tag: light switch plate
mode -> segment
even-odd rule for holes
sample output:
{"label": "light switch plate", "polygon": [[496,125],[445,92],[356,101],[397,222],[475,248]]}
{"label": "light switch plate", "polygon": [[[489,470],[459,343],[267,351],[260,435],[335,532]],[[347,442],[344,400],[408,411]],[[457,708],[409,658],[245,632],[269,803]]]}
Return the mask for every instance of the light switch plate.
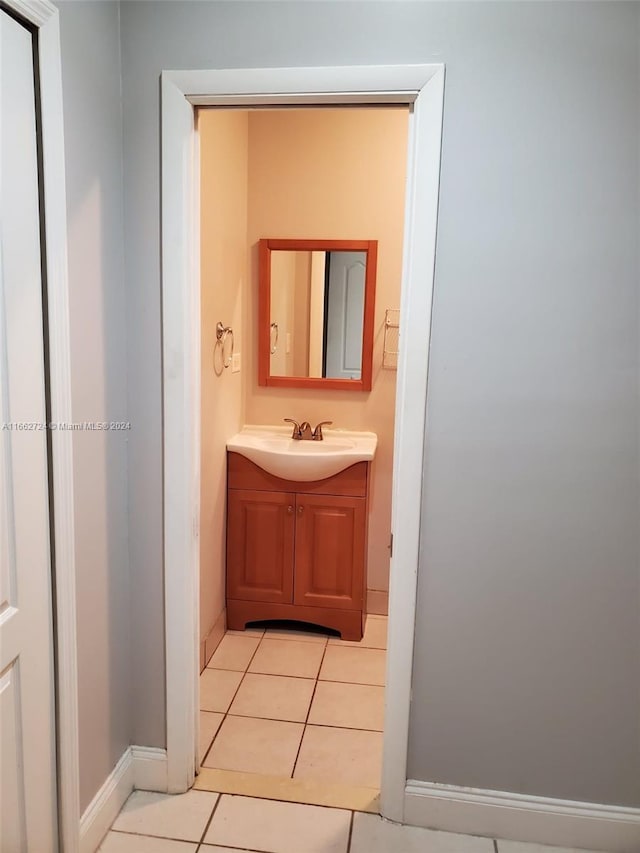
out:
{"label": "light switch plate", "polygon": [[232,373],[236,373],[240,372],[241,366],[241,353],[234,353],[232,359]]}

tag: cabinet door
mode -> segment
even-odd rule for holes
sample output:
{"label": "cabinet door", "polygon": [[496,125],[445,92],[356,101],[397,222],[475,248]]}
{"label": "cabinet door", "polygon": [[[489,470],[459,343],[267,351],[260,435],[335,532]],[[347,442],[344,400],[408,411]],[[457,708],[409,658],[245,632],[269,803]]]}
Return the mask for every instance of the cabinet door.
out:
{"label": "cabinet door", "polygon": [[298,494],[296,498],[296,522],[294,603],[298,605],[317,606],[359,610],[363,605],[366,529],[366,502],[364,498],[325,496]]}
{"label": "cabinet door", "polygon": [[291,603],[293,596],[294,518],[295,495],[288,493],[236,490],[228,490],[227,552],[227,597],[233,599],[268,602]]}

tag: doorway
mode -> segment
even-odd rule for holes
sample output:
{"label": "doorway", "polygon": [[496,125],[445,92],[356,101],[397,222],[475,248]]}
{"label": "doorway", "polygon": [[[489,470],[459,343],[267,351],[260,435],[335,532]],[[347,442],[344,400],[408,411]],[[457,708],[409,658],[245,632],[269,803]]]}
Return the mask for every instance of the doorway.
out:
{"label": "doorway", "polygon": [[[194,107],[205,105],[227,106],[401,103],[410,105],[408,175],[401,310],[403,343],[399,359],[395,449],[393,530],[395,539],[390,584],[391,633],[389,637],[386,716],[381,804],[382,814],[401,820],[406,786],[406,758],[417,565],[428,351],[434,263],[444,75],[442,65],[368,68],[273,69],[209,72],[165,72],[162,79],[162,179],[164,383],[165,561],[168,786],[171,791],[185,790],[193,783],[195,771],[198,652],[197,641],[199,483],[199,299],[197,153]],[[398,493],[413,495],[400,512]]]}
{"label": "doorway", "polygon": [[[390,332],[384,320],[400,301],[409,109],[405,106],[366,107],[342,106],[244,109],[202,108],[197,117],[200,157],[201,257],[201,437],[200,567],[201,729],[199,786],[264,786],[269,775],[282,796],[316,796],[325,804],[338,789],[358,788],[356,804],[373,803],[380,790],[383,720],[396,371]],[[377,444],[373,461],[348,470],[365,480],[346,488],[338,479],[320,478],[313,500],[304,482],[240,483],[238,476],[261,476],[244,457],[233,460],[248,469],[232,476],[232,456],[227,470],[227,442],[247,424],[278,425],[287,417],[325,424],[323,444],[302,442],[293,448],[320,451],[354,431],[372,433]],[[258,371],[258,343],[263,326],[276,329]],[[337,626],[360,625],[365,613],[365,637],[338,634]],[[223,634],[225,602],[227,628],[245,629],[240,615],[252,610],[251,628]],[[227,338],[218,340],[218,323],[233,330],[234,353]],[[290,497],[269,488],[298,492],[296,512]],[[264,623],[266,610],[272,620],[303,620],[292,624]],[[259,285],[268,273],[270,297]],[[283,425],[280,432],[287,441],[292,429]],[[264,255],[264,240],[273,237],[270,250]],[[354,249],[353,240],[361,240],[367,249]],[[329,239],[334,249],[319,249]]]}

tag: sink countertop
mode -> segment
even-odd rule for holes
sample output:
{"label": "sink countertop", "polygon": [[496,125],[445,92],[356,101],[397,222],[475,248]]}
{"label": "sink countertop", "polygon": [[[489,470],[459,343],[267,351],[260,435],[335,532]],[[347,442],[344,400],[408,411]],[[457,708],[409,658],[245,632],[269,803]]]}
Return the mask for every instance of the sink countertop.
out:
{"label": "sink countertop", "polygon": [[271,474],[284,479],[305,482],[324,479],[334,475],[360,461],[371,461],[374,457],[377,444],[377,435],[372,432],[354,431],[323,428],[323,441],[295,440],[291,437],[292,427],[285,425],[247,425],[227,442],[227,450],[239,453]]}

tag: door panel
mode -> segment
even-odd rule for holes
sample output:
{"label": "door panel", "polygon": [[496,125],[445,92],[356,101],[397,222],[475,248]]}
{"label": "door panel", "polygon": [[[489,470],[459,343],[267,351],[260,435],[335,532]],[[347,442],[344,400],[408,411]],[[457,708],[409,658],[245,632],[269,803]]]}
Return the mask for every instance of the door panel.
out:
{"label": "door panel", "polygon": [[2,824],[0,849],[10,851],[19,851],[26,850],[26,825],[24,792],[25,784],[23,769],[20,759],[20,726],[19,711],[20,707],[19,664],[18,660],[14,660],[0,677],[0,735],[2,746],[2,759],[0,769],[0,790],[2,794],[2,807],[1,816]]}
{"label": "door panel", "polygon": [[362,370],[362,355],[366,266],[366,252],[353,252],[337,251],[329,253],[329,271],[327,311],[326,364],[325,374],[326,378],[360,379]]}
{"label": "door panel", "polygon": [[361,609],[363,604],[363,586],[365,551],[366,500],[362,498],[306,495],[297,494],[295,560],[296,567],[294,595],[294,604],[349,609]]}
{"label": "door panel", "polygon": [[57,849],[52,605],[48,489],[39,208],[32,42],[31,33],[5,13],[0,11],[0,495],[0,692],[2,748],[0,752],[0,848],[3,853],[52,853]]}
{"label": "door panel", "polygon": [[228,500],[227,553],[227,597],[234,599],[284,603],[291,603],[293,594],[294,516],[295,496],[289,493],[235,490],[230,490]]}

